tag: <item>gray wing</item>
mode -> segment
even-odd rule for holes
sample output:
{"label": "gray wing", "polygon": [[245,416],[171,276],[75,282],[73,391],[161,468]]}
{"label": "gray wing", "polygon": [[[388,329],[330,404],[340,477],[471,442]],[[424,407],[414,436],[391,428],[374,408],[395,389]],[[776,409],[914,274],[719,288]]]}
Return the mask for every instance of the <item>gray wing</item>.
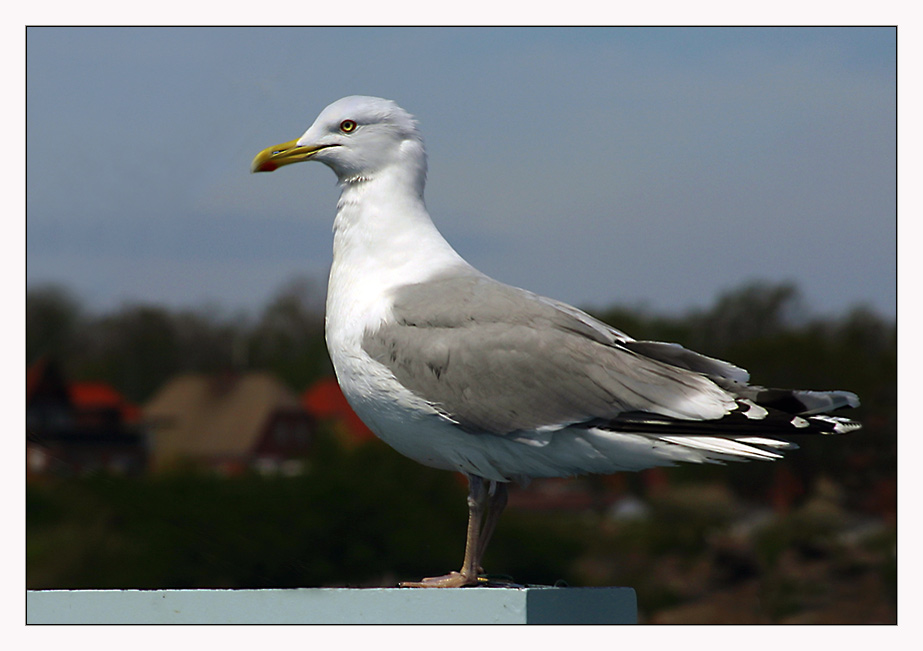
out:
{"label": "gray wing", "polygon": [[362,347],[373,358],[387,367],[406,388],[429,402],[445,416],[469,430],[501,434],[613,418],[625,412],[646,412],[670,418],[697,420],[719,419],[737,407],[734,395],[721,385],[746,382],[746,372],[732,365],[693,353],[676,345],[636,341],[576,309],[497,282],[481,275],[444,278],[399,288],[393,296],[393,321],[365,334]]}

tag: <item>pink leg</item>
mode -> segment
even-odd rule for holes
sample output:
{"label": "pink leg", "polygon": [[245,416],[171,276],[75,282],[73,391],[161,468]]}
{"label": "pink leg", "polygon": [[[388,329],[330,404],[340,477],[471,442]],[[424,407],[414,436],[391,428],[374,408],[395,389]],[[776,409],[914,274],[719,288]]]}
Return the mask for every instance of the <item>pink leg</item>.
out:
{"label": "pink leg", "polygon": [[468,499],[469,517],[464,562],[461,571],[447,574],[442,576],[425,578],[417,582],[401,582],[400,587],[465,587],[479,584],[478,575],[481,571],[481,561],[499,516],[506,504],[507,491],[504,483],[488,481],[470,474]]}

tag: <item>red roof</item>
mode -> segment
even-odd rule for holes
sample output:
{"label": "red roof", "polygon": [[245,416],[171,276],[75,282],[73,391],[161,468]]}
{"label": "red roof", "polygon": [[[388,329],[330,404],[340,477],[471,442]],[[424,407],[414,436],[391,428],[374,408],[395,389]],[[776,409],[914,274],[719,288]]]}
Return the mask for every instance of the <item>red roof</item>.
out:
{"label": "red roof", "polygon": [[27,368],[26,386],[27,403],[37,390],[46,371],[48,364],[47,358],[41,358]]}
{"label": "red roof", "polygon": [[320,380],[306,390],[302,396],[302,403],[308,412],[319,420],[336,420],[342,422],[355,439],[364,441],[375,438],[374,434],[361,420],[350,407],[335,378],[329,377]]}
{"label": "red roof", "polygon": [[140,409],[126,400],[120,393],[106,383],[98,382],[75,382],[68,387],[71,400],[75,407],[79,409],[98,409],[111,408],[120,410],[123,418],[126,422],[137,422],[140,417]]}
{"label": "red roof", "polygon": [[39,394],[51,395],[63,400],[67,400],[65,382],[61,374],[58,363],[49,357],[43,356],[27,368],[26,385],[26,400],[28,404]]}

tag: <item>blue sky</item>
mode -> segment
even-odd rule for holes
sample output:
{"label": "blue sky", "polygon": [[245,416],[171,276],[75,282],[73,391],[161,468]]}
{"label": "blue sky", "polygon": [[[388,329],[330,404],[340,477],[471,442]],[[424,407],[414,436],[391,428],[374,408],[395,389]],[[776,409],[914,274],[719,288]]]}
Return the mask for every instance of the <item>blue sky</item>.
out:
{"label": "blue sky", "polygon": [[500,280],[585,307],[624,304],[671,313],[708,305],[719,292],[753,279],[797,282],[813,314],[836,314],[862,303],[889,317],[895,315],[896,161],[896,33],[890,28],[688,28],[30,28],[27,35],[27,285],[62,283],[93,309],[110,309],[124,302],[157,302],[175,306],[217,305],[230,310],[260,308],[287,279],[302,273],[323,282],[331,257],[331,227],[338,193],[332,173],[321,165],[300,165],[261,175],[249,175],[249,162],[260,148],[300,136],[323,107],[346,94],[390,97],[419,118],[429,153],[428,205],[438,227],[471,263]]}

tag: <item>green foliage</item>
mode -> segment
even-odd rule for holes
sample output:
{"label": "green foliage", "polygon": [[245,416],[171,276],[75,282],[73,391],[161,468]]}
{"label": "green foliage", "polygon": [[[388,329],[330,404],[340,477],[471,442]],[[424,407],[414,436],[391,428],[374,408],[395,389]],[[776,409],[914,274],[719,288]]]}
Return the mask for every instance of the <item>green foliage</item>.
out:
{"label": "green foliage", "polygon": [[26,333],[26,351],[27,363],[31,363],[41,355],[51,353],[61,356],[68,356],[74,353],[74,344],[83,319],[80,307],[76,299],[64,287],[49,285],[29,291],[26,307],[27,328]]}
{"label": "green foliage", "polygon": [[320,376],[331,373],[332,369],[327,356],[323,332],[322,306],[314,297],[322,295],[313,284],[303,279],[295,279],[284,286],[268,304],[256,325],[245,336],[246,355],[251,366],[271,370],[291,387],[305,388]]}
{"label": "green foliage", "polygon": [[[27,495],[27,581],[29,588],[119,588],[280,587],[395,584],[400,579],[417,579],[459,568],[463,556],[466,523],[465,486],[459,476],[418,466],[376,441],[346,452],[328,441],[310,462],[310,471],[299,477],[263,477],[254,475],[233,479],[186,473],[146,480],[96,476],[28,486]],[[568,561],[555,560],[560,553],[575,551],[573,542],[514,516],[500,525],[501,539],[488,553],[488,561],[504,571],[521,572],[532,580],[559,579]],[[542,542],[524,549],[519,541],[524,539]]]}

